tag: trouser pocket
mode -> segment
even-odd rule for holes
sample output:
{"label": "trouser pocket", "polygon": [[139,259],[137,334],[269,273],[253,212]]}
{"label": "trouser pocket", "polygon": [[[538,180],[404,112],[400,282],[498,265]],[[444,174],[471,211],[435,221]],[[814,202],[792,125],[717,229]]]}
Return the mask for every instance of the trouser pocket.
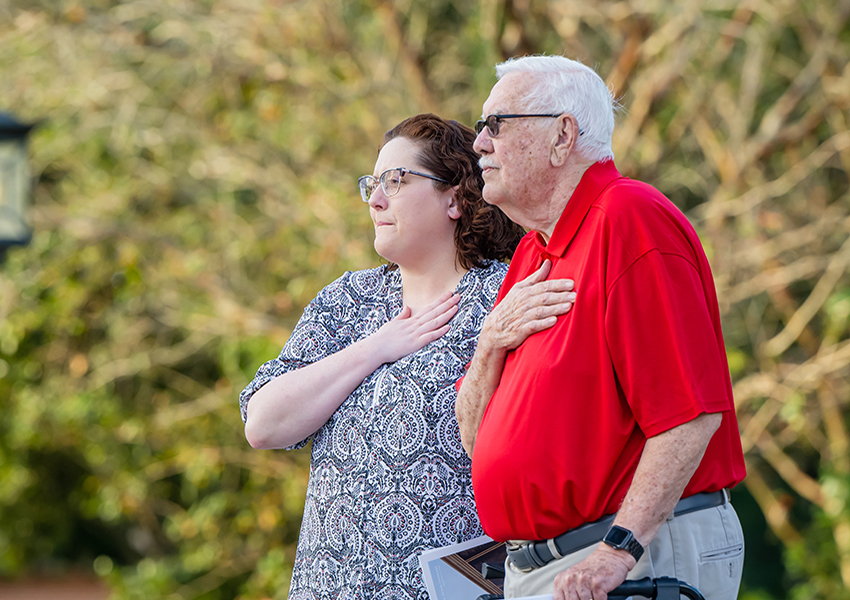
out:
{"label": "trouser pocket", "polygon": [[720,561],[737,558],[744,552],[743,543],[739,543],[723,548],[715,549],[708,551],[702,552],[699,557],[700,563],[704,563],[716,561]]}

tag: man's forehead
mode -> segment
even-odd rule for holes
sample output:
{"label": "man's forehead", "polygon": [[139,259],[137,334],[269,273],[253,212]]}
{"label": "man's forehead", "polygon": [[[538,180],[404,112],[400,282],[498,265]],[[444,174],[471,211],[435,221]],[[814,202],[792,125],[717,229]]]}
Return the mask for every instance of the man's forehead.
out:
{"label": "man's forehead", "polygon": [[532,78],[530,73],[514,72],[506,75],[497,82],[492,89],[490,95],[483,105],[483,116],[491,114],[503,114],[517,112],[524,107],[524,102],[530,87]]}

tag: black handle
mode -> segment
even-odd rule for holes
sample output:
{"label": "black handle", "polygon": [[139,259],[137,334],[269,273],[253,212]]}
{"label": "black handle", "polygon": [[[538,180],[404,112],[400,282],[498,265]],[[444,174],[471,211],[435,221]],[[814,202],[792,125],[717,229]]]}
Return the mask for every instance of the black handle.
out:
{"label": "black handle", "polygon": [[486,580],[499,579],[503,579],[505,575],[504,563],[483,563],[481,569],[482,576]]}
{"label": "black handle", "polygon": [[616,599],[631,596],[641,596],[652,599],[661,600],[679,600],[681,594],[692,600],[705,600],[704,596],[694,587],[684,582],[668,577],[653,579],[647,577],[642,579],[626,581],[608,594],[609,598]]}
{"label": "black handle", "polygon": [[[610,592],[607,596],[613,600],[633,596],[640,596],[656,600],[680,600],[680,595],[684,595],[691,600],[705,600],[704,596],[694,587],[677,579],[666,577],[654,579],[648,577],[637,580],[628,580]],[[478,596],[477,600],[501,600],[504,596],[488,594]]]}
{"label": "black handle", "polygon": [[656,598],[656,587],[654,582],[651,578],[647,577],[637,580],[627,580],[608,594],[609,598],[624,598],[635,595],[651,598]]}

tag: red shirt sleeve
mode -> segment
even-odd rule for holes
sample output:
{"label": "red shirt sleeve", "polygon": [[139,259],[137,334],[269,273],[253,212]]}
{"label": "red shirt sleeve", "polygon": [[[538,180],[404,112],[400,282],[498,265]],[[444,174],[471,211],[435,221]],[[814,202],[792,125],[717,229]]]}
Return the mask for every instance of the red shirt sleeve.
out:
{"label": "red shirt sleeve", "polygon": [[704,284],[696,267],[685,257],[653,250],[637,259],[611,286],[605,315],[607,340],[619,383],[641,429],[647,437],[652,437],[695,418],[703,413],[720,412],[734,408],[726,385],[728,375],[723,346],[719,343],[706,298]]}

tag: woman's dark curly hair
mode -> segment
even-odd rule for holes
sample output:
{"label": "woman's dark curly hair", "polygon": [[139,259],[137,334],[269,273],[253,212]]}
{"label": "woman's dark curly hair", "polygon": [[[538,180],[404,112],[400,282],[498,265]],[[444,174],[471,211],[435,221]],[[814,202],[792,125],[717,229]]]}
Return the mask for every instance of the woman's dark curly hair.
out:
{"label": "woman's dark curly hair", "polygon": [[400,137],[414,141],[420,148],[417,158],[422,167],[451,184],[433,181],[436,188],[442,191],[457,185],[456,200],[461,215],[455,226],[455,241],[458,263],[465,269],[482,266],[485,259],[503,260],[511,257],[519,241],[525,233],[524,229],[513,222],[497,207],[486,203],[482,198],[483,181],[477,155],[472,146],[476,137],[472,129],[452,120],[447,121],[433,114],[421,114],[404,120],[386,133],[381,148],[391,140]]}

